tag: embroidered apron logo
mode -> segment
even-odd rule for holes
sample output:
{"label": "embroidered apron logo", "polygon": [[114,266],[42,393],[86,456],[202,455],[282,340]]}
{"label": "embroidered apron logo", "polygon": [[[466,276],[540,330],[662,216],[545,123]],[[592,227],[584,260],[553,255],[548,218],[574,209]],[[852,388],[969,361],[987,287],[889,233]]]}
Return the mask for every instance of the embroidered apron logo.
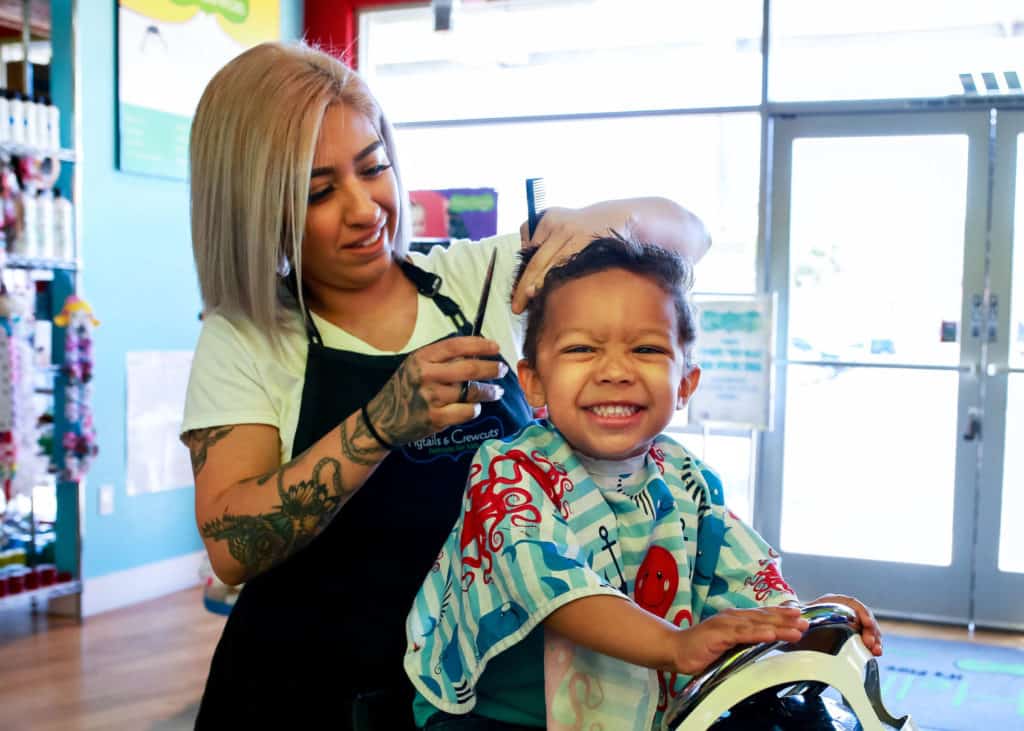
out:
{"label": "embroidered apron logo", "polygon": [[503,437],[505,433],[500,420],[494,416],[486,416],[471,422],[450,427],[445,430],[412,442],[401,448],[406,458],[414,462],[423,464],[432,462],[445,457],[455,460],[466,453],[473,453],[485,440]]}

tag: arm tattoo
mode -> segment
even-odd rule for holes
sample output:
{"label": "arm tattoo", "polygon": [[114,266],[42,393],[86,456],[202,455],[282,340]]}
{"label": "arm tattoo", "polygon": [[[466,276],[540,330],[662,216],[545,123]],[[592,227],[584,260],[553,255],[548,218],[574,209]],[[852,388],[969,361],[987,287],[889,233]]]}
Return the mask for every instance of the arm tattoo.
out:
{"label": "arm tattoo", "polygon": [[259,484],[264,484],[277,474],[277,491],[280,502],[269,512],[257,515],[237,515],[226,512],[220,517],[202,524],[200,531],[204,538],[227,542],[230,555],[242,565],[247,575],[252,576],[267,570],[307,544],[326,526],[346,501],[351,491],[344,489],[339,459],[323,458],[314,467],[310,479],[285,487],[283,469],[257,479]]}
{"label": "arm tattoo", "polygon": [[233,425],[192,430],[188,432],[188,443],[194,476],[198,476],[200,472],[205,465],[210,447],[228,435],[234,429]]}
{"label": "arm tattoo", "polygon": [[[383,448],[371,434],[365,424],[361,414],[356,416],[356,425],[350,435],[347,419],[340,424],[341,449],[344,456],[354,463],[369,466],[374,465],[380,462]],[[357,440],[364,446],[356,444]]]}
{"label": "arm tattoo", "polygon": [[420,375],[420,367],[412,357],[406,359],[395,374],[367,406],[367,411],[377,431],[394,444],[401,445],[430,433],[429,405],[419,391]]}

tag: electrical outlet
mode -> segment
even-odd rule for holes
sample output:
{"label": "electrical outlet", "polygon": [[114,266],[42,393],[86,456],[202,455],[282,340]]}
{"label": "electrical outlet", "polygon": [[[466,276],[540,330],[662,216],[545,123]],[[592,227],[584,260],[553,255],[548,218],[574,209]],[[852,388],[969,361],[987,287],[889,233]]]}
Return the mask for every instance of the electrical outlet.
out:
{"label": "electrical outlet", "polygon": [[98,511],[100,515],[111,515],[114,511],[114,486],[111,484],[105,484],[99,487],[99,507]]}

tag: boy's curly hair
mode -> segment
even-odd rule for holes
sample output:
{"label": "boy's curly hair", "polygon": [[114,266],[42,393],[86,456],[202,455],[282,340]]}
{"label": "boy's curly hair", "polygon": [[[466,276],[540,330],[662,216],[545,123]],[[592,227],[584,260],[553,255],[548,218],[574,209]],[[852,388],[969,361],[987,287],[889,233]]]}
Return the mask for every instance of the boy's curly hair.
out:
{"label": "boy's curly hair", "polygon": [[[652,244],[640,242],[611,230],[607,235],[595,237],[591,244],[547,272],[542,284],[526,308],[526,325],[523,348],[526,361],[533,367],[536,363],[538,342],[544,327],[548,300],[552,293],[568,282],[611,269],[621,269],[647,278],[672,297],[675,307],[679,341],[682,346],[686,365],[691,363],[692,347],[696,337],[695,312],[688,296],[693,284],[692,266],[685,258]],[[515,276],[514,292],[539,246],[520,250],[520,263]]]}

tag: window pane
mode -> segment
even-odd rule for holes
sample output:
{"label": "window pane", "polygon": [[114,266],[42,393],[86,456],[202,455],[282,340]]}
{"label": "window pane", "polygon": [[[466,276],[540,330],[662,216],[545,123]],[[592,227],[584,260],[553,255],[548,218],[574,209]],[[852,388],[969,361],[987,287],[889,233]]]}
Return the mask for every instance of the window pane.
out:
{"label": "window pane", "polygon": [[714,240],[713,246],[698,268],[696,286],[699,291],[752,293],[756,285],[756,262],[760,117],[756,114],[693,115],[413,128],[398,128],[396,143],[400,150],[404,183],[409,190],[463,187],[490,187],[498,190],[498,231],[516,231],[526,216],[524,182],[527,177],[545,177],[548,206],[579,206],[606,199],[652,195],[665,196],[686,206],[705,219]]}
{"label": "window pane", "polygon": [[725,501],[728,508],[747,523],[752,525],[753,477],[751,473],[753,444],[750,436],[744,435],[739,436],[710,433],[706,439],[703,434],[670,431],[670,435],[718,474],[722,481],[725,495]]}
{"label": "window pane", "polygon": [[783,552],[944,566],[951,563],[958,376],[956,372],[805,366],[788,366],[781,541]]}
{"label": "window pane", "polygon": [[1021,59],[1024,55],[1024,4],[1016,0],[861,0],[855,3],[822,2],[818,0],[772,0],[769,98],[775,101],[790,101],[932,97],[963,94],[960,73],[974,73],[980,92],[985,93],[981,73],[996,72],[1001,91],[1009,88],[1003,71],[1021,71]]}
{"label": "window pane", "polygon": [[1015,201],[1012,288],[1011,294],[1012,304],[1010,326],[1010,346],[1009,363],[1012,368],[1024,368],[1024,134],[1017,136],[1016,203]]}
{"label": "window pane", "polygon": [[500,1],[458,5],[450,31],[435,32],[430,7],[372,10],[360,14],[360,68],[393,122],[715,106],[755,105],[760,102],[761,69],[760,47],[762,0],[732,0],[728,3],[681,3],[676,0],[576,0]]}
{"label": "window pane", "polygon": [[1001,510],[1001,524],[998,566],[1000,571],[1024,573],[1024,534],[1019,525],[1020,516],[1024,515],[1024,452],[1019,445],[1024,444],[1024,374],[1009,374],[1008,395]]}
{"label": "window pane", "polygon": [[956,365],[960,361],[959,343],[942,341],[943,322],[959,322],[962,302],[963,255],[967,175],[967,137],[960,135],[905,136],[799,139],[793,143],[790,245],[790,308],[788,358],[798,360],[829,360]]}
{"label": "window pane", "polygon": [[[1001,525],[998,566],[1000,571],[1024,573],[1024,533],[1015,523],[1011,529],[1011,520],[1024,514],[1024,451],[1018,446],[1024,443],[1024,374],[1014,373],[1008,375],[1008,388],[1001,511]],[[1024,368],[1024,135],[1017,135],[1017,175],[1013,257],[1010,366],[1016,368]]]}

